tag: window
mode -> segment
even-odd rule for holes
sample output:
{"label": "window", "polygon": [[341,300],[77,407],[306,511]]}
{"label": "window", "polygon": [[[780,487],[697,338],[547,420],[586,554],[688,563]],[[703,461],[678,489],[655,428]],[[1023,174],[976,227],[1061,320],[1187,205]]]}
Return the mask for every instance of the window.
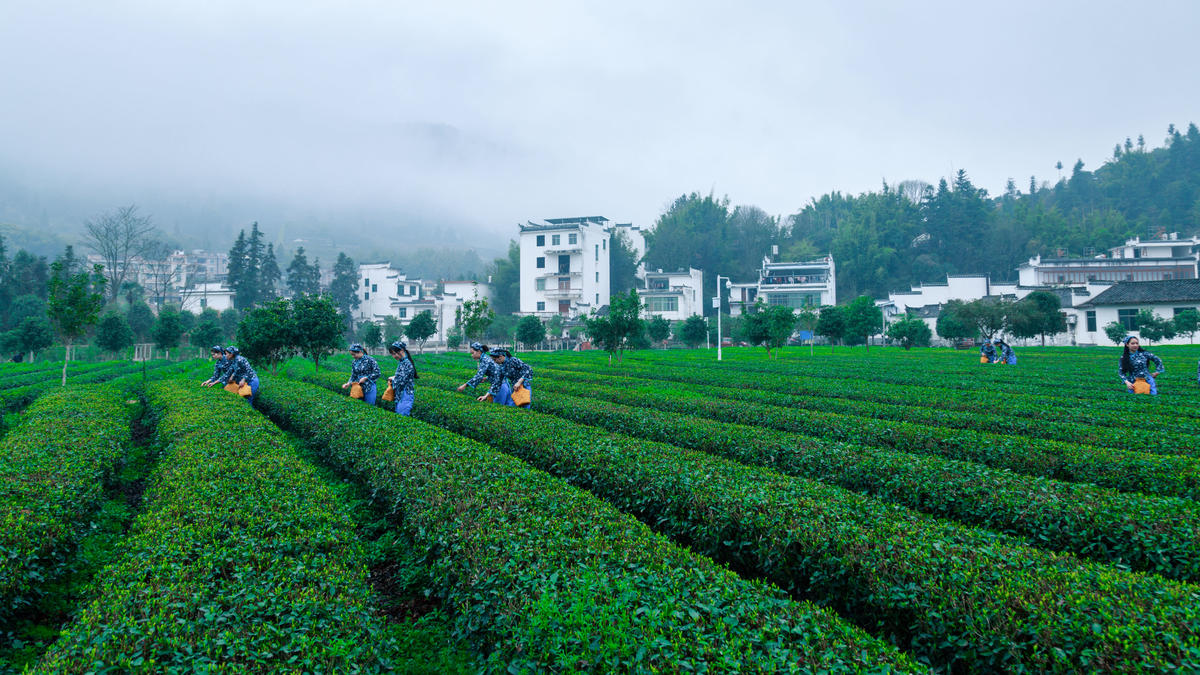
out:
{"label": "window", "polygon": [[668,280],[665,278],[652,278],[647,281],[647,287],[651,290],[668,290]]}
{"label": "window", "polygon": [[545,235],[536,235],[536,246],[541,247],[545,246]]}
{"label": "window", "polygon": [[545,268],[545,257],[536,257],[536,268],[541,269]]}
{"label": "window", "polygon": [[561,236],[556,234],[551,236],[551,242],[552,246],[556,246],[560,245]]}
{"label": "window", "polygon": [[363,281],[363,286],[366,287],[370,285],[369,279],[368,278],[364,278]]}
{"label": "window", "polygon": [[568,243],[575,246],[578,242],[578,235],[575,233],[570,233],[568,236]]}
{"label": "window", "polygon": [[363,297],[364,300],[369,300],[370,294],[369,292],[364,292]]}
{"label": "window", "polygon": [[537,278],[535,281],[535,290],[540,291],[545,291],[545,277],[541,278]]}
{"label": "window", "polygon": [[372,284],[371,288],[371,292],[377,292],[377,285],[373,284]]}
{"label": "window", "polygon": [[599,305],[599,295],[597,292],[595,295],[595,304],[598,305]]}
{"label": "window", "polygon": [[795,309],[814,306],[820,304],[820,293],[777,293],[773,292],[768,294],[766,299],[768,305],[777,305],[789,307]]}
{"label": "window", "polygon": [[570,290],[570,277],[560,277],[558,280],[558,290]]}
{"label": "window", "polygon": [[543,301],[538,301],[536,304],[536,310],[540,312],[545,310],[545,302]]}
{"label": "window", "polygon": [[206,298],[201,298],[200,302],[200,306],[201,308],[205,308],[207,307],[207,303]]}
{"label": "window", "polygon": [[604,250],[607,250],[607,240],[603,240],[602,244],[604,248]]}
{"label": "window", "polygon": [[1138,311],[1135,307],[1134,309],[1118,309],[1117,315],[1117,321],[1124,326],[1127,331],[1132,331],[1137,329],[1137,325],[1136,316]]}
{"label": "window", "polygon": [[1097,325],[1096,312],[1093,310],[1088,310],[1085,315],[1086,317],[1086,328],[1088,332],[1095,332],[1097,329]]}
{"label": "window", "polygon": [[558,274],[570,274],[570,255],[558,255]]}
{"label": "window", "polygon": [[598,284],[599,281],[599,271],[595,272],[595,280]]}
{"label": "window", "polygon": [[1196,308],[1192,307],[1174,307],[1173,310],[1173,316],[1177,316],[1186,311],[1196,311]]}
{"label": "window", "polygon": [[655,297],[651,297],[647,299],[646,308],[648,312],[674,312],[678,311],[678,297],[667,297],[663,298]]}
{"label": "window", "polygon": [[599,259],[599,252],[600,248],[598,244],[595,247],[595,260],[598,261]]}
{"label": "window", "polygon": [[399,318],[406,318],[407,316],[407,308],[399,308]]}

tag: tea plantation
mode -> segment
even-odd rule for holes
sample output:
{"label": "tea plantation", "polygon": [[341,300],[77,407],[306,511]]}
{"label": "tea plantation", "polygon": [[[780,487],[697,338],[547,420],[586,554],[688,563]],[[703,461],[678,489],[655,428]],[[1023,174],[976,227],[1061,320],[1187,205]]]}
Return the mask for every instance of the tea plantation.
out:
{"label": "tea plantation", "polygon": [[[319,372],[299,358],[260,373],[262,385],[253,409],[234,393],[198,386],[212,369],[203,363],[105,364],[78,370],[61,390],[54,365],[0,367],[0,401],[7,422],[0,441],[0,672],[748,672],[792,673],[1200,672],[1200,346],[1153,349],[1167,363],[1157,397],[1129,395],[1117,376],[1118,348],[1026,348],[1016,366],[980,364],[974,352],[802,347],[768,360],[762,349],[682,350],[628,352],[612,365],[598,352],[518,354],[534,368],[532,411],[475,401],[484,390],[454,391],[476,371],[468,354],[415,355],[419,375],[412,418],[346,396],[349,356],[335,356]],[[377,357],[386,377],[395,366],[387,355]]]}

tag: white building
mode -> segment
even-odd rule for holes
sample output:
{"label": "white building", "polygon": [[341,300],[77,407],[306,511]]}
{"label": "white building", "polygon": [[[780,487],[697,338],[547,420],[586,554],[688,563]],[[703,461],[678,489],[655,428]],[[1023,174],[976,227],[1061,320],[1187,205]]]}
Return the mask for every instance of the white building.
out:
{"label": "white building", "polygon": [[198,284],[192,288],[180,290],[180,308],[198,314],[207,308],[220,312],[234,307],[235,292],[222,283],[215,282]]}
{"label": "white building", "polygon": [[554,314],[574,317],[609,304],[610,287],[610,229],[607,218],[594,216],[574,218],[547,219],[544,224],[529,223],[520,226],[520,313],[547,318]]}
{"label": "white building", "polygon": [[1080,284],[1099,281],[1153,281],[1200,278],[1200,237],[1180,238],[1177,232],[1144,241],[1139,238],[1127,240],[1123,245],[1111,248],[1107,254],[1091,258],[1049,258],[1035,257],[1018,267],[1019,283],[1024,286],[1046,286]]}
{"label": "white building", "polygon": [[[1075,310],[1082,315],[1075,327],[1076,344],[1112,345],[1103,328],[1113,322],[1121,323],[1128,334],[1140,335],[1136,320],[1137,313],[1145,308],[1161,318],[1170,319],[1188,309],[1200,311],[1200,279],[1172,280],[1116,283],[1076,305]],[[1160,341],[1154,344],[1190,344],[1195,336],[1179,335],[1174,338]]]}
{"label": "white building", "polygon": [[781,305],[797,309],[836,304],[836,270],[832,255],[813,260],[798,262],[771,262],[769,258],[764,258],[760,273],[756,297],[761,297],[766,305]]}
{"label": "white building", "polygon": [[673,272],[665,272],[658,270],[645,273],[645,288],[641,293],[646,316],[659,315],[670,321],[682,321],[695,314],[703,315],[703,271],[690,268]]}
{"label": "white building", "polygon": [[405,273],[391,267],[390,262],[359,264],[359,306],[354,312],[354,320],[378,322],[389,316],[401,319],[405,323],[422,310],[433,309],[433,301],[422,296],[422,281],[418,279],[410,280]]}

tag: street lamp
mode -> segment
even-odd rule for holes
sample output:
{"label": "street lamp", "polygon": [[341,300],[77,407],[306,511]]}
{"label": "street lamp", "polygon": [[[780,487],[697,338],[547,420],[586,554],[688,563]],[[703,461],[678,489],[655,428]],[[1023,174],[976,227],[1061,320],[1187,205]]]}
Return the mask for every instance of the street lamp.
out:
{"label": "street lamp", "polygon": [[722,361],[722,345],[721,320],[721,279],[725,279],[726,287],[731,287],[731,282],[730,278],[717,275],[716,280],[716,285],[717,295],[713,300],[714,307],[717,309],[717,327],[718,331],[717,340],[718,344],[717,351],[717,357],[718,361]]}

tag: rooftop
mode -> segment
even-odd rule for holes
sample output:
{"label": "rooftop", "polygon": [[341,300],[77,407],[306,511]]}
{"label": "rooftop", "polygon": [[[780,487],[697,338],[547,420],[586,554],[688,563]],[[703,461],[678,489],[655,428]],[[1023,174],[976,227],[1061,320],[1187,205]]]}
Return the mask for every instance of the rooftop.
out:
{"label": "rooftop", "polygon": [[1200,302],[1200,279],[1182,279],[1176,280],[1134,282],[1119,282],[1099,293],[1089,301],[1081,304],[1081,306],[1179,302]]}

